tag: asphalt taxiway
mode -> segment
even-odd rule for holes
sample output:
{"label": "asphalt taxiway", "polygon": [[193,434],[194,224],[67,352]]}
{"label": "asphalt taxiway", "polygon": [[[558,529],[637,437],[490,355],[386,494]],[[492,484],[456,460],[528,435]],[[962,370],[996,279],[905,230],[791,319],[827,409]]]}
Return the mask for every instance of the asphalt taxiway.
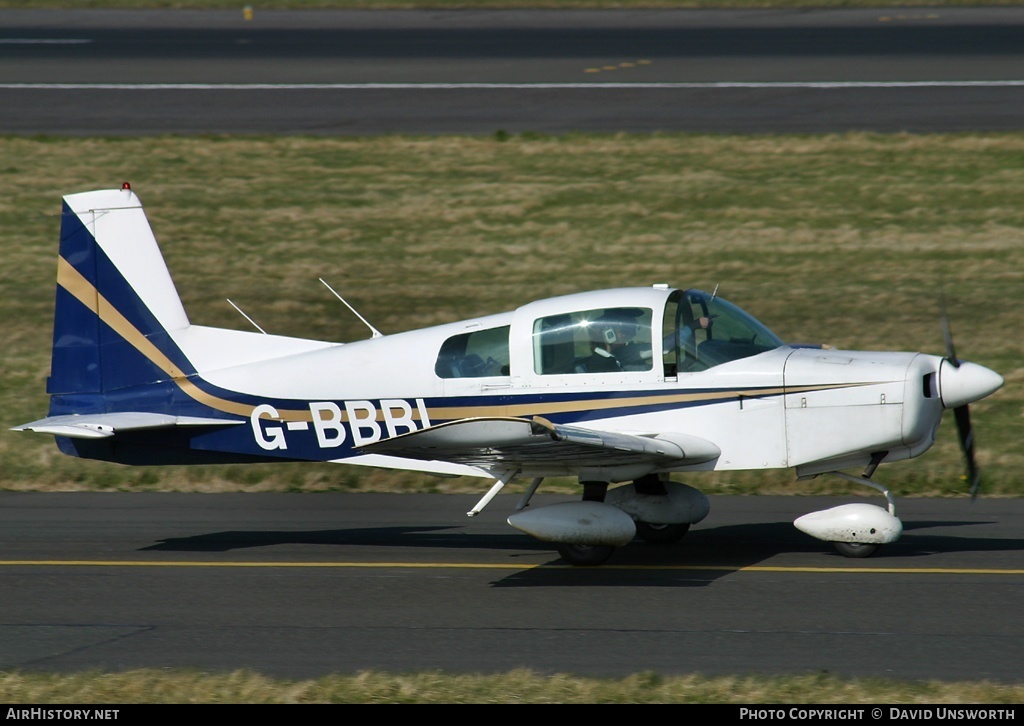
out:
{"label": "asphalt taxiway", "polygon": [[1015,130],[1024,126],[1024,13],[1015,7],[925,9],[560,11],[262,11],[246,22],[240,12],[166,11],[0,11],[0,134],[126,135],[164,133],[329,134],[438,133],[680,131],[745,133],[867,131],[945,132]]}
{"label": "asphalt taxiway", "polygon": [[58,672],[145,667],[195,667],[217,671],[245,668],[279,676],[307,677],[366,669],[500,672],[521,666],[543,672],[615,677],[649,669],[663,674],[818,673],[915,679],[1019,681],[1024,624],[1018,613],[1024,586],[1024,503],[1019,500],[909,499],[898,501],[907,532],[870,559],[849,560],[796,530],[790,522],[801,514],[847,500],[805,497],[715,497],[710,515],[677,546],[629,545],[600,568],[567,568],[551,547],[519,533],[503,522],[517,498],[503,494],[475,519],[465,517],[476,496],[379,494],[2,494],[0,498],[0,668]]}

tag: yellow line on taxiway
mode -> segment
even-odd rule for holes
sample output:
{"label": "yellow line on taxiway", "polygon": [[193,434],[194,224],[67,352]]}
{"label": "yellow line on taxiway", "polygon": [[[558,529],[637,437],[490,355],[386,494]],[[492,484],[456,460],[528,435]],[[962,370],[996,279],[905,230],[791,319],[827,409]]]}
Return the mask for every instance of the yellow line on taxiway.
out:
{"label": "yellow line on taxiway", "polygon": [[922,574],[987,575],[1024,575],[1024,569],[976,568],[921,568],[771,566],[759,565],[741,566],[719,565],[604,565],[598,568],[579,568],[571,565],[553,564],[526,565],[522,564],[414,562],[322,562],[226,561],[212,562],[178,561],[102,560],[0,560],[0,566],[77,567],[116,567],[151,568],[168,567],[191,568],[297,568],[460,569],[509,570],[564,569],[599,571],[616,570],[714,572],[753,572],[815,574],[827,573],[842,574]]}

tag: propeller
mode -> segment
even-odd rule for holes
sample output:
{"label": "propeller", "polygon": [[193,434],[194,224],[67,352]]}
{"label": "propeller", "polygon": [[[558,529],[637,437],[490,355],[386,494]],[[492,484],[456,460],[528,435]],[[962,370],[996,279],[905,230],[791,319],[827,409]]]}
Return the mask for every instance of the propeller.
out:
{"label": "propeller", "polygon": [[[976,462],[973,430],[970,419],[969,407],[967,403],[953,407],[953,411],[957,428],[960,446],[964,456],[966,467],[966,477],[969,484],[972,501],[976,499],[980,486],[980,471]],[[948,315],[944,297],[942,303],[941,319],[946,348],[945,360],[956,369],[961,368],[961,363],[956,354]]]}
{"label": "propeller", "polygon": [[973,431],[970,420],[969,406],[963,405],[954,409],[954,415],[957,426],[961,449],[965,458],[967,473],[967,477],[970,487],[970,493],[972,500],[976,499],[980,486],[980,470],[977,465],[975,458]]}

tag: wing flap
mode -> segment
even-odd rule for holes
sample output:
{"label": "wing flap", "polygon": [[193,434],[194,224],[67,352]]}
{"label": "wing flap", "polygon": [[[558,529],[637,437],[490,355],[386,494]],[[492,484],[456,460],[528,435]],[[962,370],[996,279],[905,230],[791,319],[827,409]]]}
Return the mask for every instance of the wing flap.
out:
{"label": "wing flap", "polygon": [[570,471],[596,467],[625,466],[637,464],[674,465],[697,464],[717,457],[721,451],[712,443],[692,436],[672,434],[648,436],[595,430],[583,427],[560,425],[538,417],[531,420],[520,418],[471,418],[454,421],[388,439],[363,447],[363,451],[425,461],[444,461],[491,469],[500,466],[532,469],[547,467]]}
{"label": "wing flap", "polygon": [[111,413],[53,416],[11,428],[15,431],[29,431],[73,438],[93,439],[110,437],[121,431],[125,431],[167,428],[179,426],[221,426],[241,424],[245,421],[170,415],[148,412],[121,412]]}

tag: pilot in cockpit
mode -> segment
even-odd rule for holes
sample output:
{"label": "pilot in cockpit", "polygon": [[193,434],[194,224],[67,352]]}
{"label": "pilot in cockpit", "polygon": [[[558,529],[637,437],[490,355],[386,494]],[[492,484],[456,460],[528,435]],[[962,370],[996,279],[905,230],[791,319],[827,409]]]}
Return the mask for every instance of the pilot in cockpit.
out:
{"label": "pilot in cockpit", "polygon": [[643,315],[643,311],[635,308],[615,308],[608,310],[591,325],[591,356],[583,360],[581,366],[576,367],[579,372],[642,371],[651,370],[652,360],[652,352],[649,328],[640,324],[639,318]]}

